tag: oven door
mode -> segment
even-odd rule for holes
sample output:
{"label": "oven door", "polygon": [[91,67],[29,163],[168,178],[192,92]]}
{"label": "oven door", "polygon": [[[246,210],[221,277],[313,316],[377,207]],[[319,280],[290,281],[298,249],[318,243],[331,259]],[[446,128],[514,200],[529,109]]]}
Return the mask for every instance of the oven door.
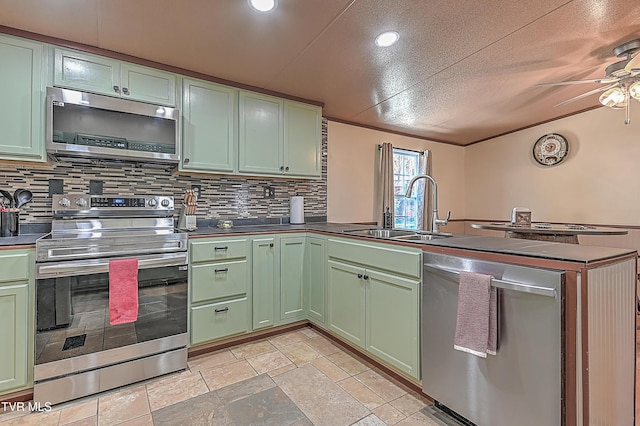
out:
{"label": "oven door", "polygon": [[36,343],[35,364],[39,365],[137,344],[187,333],[187,252],[178,253],[138,256],[138,282],[139,312],[136,322],[110,326],[109,313],[109,260],[114,258],[52,263],[43,263],[36,265]]}

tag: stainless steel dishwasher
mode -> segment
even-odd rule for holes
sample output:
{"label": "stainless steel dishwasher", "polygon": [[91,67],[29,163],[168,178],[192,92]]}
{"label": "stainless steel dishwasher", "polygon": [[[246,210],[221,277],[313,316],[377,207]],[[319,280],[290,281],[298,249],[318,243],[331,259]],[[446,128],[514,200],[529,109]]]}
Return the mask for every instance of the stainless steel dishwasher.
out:
{"label": "stainless steel dishwasher", "polygon": [[[505,425],[560,425],[562,421],[562,315],[562,304],[564,273],[560,271],[518,266],[424,252],[424,266],[422,300],[422,373],[423,391],[437,402],[438,406],[475,424],[496,426]],[[483,358],[454,349],[459,277],[459,271],[469,271],[492,275],[492,285],[498,288],[498,319],[499,337],[497,355]]]}

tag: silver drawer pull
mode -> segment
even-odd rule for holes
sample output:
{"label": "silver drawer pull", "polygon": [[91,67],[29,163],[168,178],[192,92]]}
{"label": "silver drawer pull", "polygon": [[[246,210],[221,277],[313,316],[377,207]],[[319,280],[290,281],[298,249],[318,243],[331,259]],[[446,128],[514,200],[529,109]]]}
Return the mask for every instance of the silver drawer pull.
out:
{"label": "silver drawer pull", "polygon": [[227,307],[220,309],[214,309],[215,313],[220,313],[228,311],[230,309]]}
{"label": "silver drawer pull", "polygon": [[228,268],[223,268],[225,269],[215,269],[214,272],[217,273],[228,272]]}
{"label": "silver drawer pull", "polygon": [[224,246],[222,247],[216,247],[215,246],[214,251],[224,250],[228,250],[228,246]]}

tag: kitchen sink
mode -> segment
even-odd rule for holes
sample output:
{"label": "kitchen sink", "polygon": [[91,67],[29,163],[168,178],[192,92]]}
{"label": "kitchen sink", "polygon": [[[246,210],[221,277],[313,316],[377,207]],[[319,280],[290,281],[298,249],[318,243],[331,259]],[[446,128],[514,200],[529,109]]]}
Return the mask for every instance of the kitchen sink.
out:
{"label": "kitchen sink", "polygon": [[416,231],[411,230],[391,229],[360,229],[356,230],[347,230],[342,232],[353,235],[368,236],[379,238],[394,238],[398,237],[415,235]]}
{"label": "kitchen sink", "polygon": [[412,241],[416,242],[425,241],[429,241],[439,239],[448,238],[453,236],[453,234],[447,233],[415,233],[410,235],[403,235],[392,237],[393,240]]}

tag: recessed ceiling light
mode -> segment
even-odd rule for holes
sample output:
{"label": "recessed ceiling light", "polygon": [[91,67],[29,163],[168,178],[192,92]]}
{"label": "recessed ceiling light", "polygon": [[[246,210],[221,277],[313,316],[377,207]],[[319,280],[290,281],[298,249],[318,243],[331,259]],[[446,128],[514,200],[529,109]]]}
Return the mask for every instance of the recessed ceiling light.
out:
{"label": "recessed ceiling light", "polygon": [[376,37],[375,42],[376,45],[382,47],[388,47],[394,44],[398,41],[399,37],[399,33],[395,31],[388,31],[380,34]]}
{"label": "recessed ceiling light", "polygon": [[277,0],[249,0],[250,5],[256,10],[260,12],[266,13],[271,11],[275,9],[277,5]]}

